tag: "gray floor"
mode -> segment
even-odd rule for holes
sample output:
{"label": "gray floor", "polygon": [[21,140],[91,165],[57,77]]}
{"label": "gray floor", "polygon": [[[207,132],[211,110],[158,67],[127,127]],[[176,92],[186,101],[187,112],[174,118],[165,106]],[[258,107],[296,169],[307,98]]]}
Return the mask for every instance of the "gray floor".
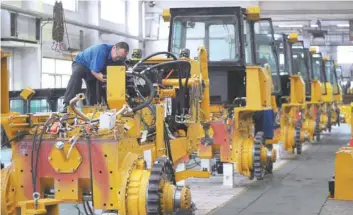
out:
{"label": "gray floor", "polygon": [[303,154],[296,159],[289,162],[276,171],[272,177],[265,178],[265,180],[249,185],[246,192],[232,199],[220,207],[212,211],[210,214],[224,215],[228,214],[237,215],[328,215],[353,215],[353,201],[335,201],[327,199],[328,191],[328,181],[334,171],[334,158],[335,152],[339,147],[347,144],[350,136],[348,126],[345,125],[339,128],[335,128],[331,134],[324,134],[322,141],[318,144],[313,143]]}

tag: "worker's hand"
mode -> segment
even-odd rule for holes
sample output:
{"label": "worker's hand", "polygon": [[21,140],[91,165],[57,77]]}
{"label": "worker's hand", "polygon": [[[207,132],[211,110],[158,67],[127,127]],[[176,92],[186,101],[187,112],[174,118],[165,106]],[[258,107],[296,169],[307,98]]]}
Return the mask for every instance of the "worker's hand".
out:
{"label": "worker's hand", "polygon": [[102,73],[96,73],[92,71],[92,73],[99,81],[104,82],[105,82],[105,81],[104,77]]}

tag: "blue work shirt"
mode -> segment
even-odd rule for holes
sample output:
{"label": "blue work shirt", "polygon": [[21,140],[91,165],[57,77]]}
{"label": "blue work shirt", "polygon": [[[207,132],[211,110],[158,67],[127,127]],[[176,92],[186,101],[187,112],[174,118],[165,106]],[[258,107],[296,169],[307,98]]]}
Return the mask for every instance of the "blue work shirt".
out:
{"label": "blue work shirt", "polygon": [[86,67],[90,70],[89,72],[93,71],[97,73],[98,73],[105,69],[107,65],[110,65],[114,63],[112,59],[111,52],[113,46],[111,45],[106,44],[103,44],[99,45],[95,45],[88,48],[78,54],[75,59],[75,62],[80,64]]}

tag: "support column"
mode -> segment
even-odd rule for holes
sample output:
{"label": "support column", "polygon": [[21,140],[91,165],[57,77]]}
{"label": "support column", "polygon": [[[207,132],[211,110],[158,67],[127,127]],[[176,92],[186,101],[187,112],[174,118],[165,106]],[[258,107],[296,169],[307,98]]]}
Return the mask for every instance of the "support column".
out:
{"label": "support column", "polygon": [[233,189],[234,185],[234,164],[232,163],[223,163],[223,186],[232,187]]}

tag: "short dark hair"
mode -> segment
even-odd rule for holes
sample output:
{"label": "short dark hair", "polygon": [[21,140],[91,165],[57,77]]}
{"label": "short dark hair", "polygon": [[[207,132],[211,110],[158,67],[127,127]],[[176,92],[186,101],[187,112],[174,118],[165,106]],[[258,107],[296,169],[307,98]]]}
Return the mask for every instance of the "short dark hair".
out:
{"label": "short dark hair", "polygon": [[123,49],[127,51],[125,52],[129,52],[129,45],[125,42],[120,42],[116,44],[115,43],[116,48]]}

